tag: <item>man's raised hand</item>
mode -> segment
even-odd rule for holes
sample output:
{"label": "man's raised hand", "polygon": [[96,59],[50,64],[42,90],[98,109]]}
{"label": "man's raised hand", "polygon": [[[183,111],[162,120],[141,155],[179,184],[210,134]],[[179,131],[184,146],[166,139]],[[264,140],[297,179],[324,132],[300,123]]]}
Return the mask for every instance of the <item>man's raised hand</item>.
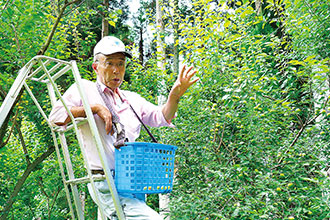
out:
{"label": "man's raised hand", "polygon": [[189,67],[188,70],[186,65],[184,65],[179,74],[177,79],[172,88],[170,94],[178,97],[179,98],[184,94],[189,87],[199,80],[199,78],[198,78],[191,80],[194,75],[195,75],[197,71],[193,70],[193,67]]}

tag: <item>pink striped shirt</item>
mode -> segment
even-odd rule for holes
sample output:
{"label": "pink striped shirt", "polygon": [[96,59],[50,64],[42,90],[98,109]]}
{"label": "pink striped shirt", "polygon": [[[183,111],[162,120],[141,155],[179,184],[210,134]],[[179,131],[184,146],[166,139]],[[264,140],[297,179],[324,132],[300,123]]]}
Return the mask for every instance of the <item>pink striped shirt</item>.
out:
{"label": "pink striped shirt", "polygon": [[[119,94],[123,97],[123,103],[120,99],[117,94],[115,94],[103,84],[100,83],[102,91],[106,94],[125,128],[126,136],[130,142],[134,142],[139,137],[141,126],[139,121],[130,108],[128,102],[132,105],[135,111],[146,125],[154,127],[167,126],[174,127],[173,124],[167,122],[164,117],[162,112],[162,108],[147,101],[139,95],[133,92],[118,89]],[[94,141],[94,139],[87,122],[79,127],[79,131],[82,136],[87,157],[91,169],[102,169],[102,167]],[[111,169],[115,169],[114,156],[114,149],[113,144],[116,139],[116,134],[112,135],[107,135],[105,129],[105,125],[102,119],[96,114],[94,114],[95,121],[104,147],[107,161]],[[106,106],[96,87],[96,83],[86,80],[82,80],[82,84],[85,89],[88,101],[90,105],[99,104]],[[76,106],[83,106],[76,84],[73,84],[63,95],[64,100],[69,109]],[[59,99],[51,111],[49,118],[53,124],[65,121],[68,116],[68,114]]]}

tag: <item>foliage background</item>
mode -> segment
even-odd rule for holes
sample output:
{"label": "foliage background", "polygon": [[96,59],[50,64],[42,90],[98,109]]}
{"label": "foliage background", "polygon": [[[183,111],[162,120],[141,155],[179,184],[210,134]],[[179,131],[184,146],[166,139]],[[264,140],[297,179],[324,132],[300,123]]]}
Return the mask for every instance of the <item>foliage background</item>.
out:
{"label": "foliage background", "polygon": [[[135,58],[128,64],[124,88],[135,91],[156,104],[161,88],[160,78],[165,79],[168,93],[177,75],[173,68],[175,46],[179,46],[181,62],[195,67],[201,80],[181,98],[178,116],[174,119],[175,129],[164,128],[151,130],[161,142],[179,146],[176,157],[176,177],[170,205],[172,219],[329,219],[329,181],[327,174],[329,167],[328,145],[329,133],[329,83],[330,5],[328,1],[315,0],[295,1],[291,0],[237,1],[182,0],[163,3],[167,62],[167,69],[165,73],[157,68],[155,41],[141,41],[137,30],[147,31],[146,27],[155,27],[153,2],[141,3],[141,8],[134,18],[134,28],[124,24],[128,14],[127,4],[115,0],[110,11],[106,10],[98,2],[78,1],[66,8],[45,55],[67,60],[77,60],[80,72],[86,79],[95,79],[91,67],[92,47],[100,37],[101,27],[101,14],[105,13],[112,26],[110,32],[130,45]],[[3,212],[17,184],[33,162],[46,152],[51,151],[53,144],[39,114],[27,94],[23,93],[22,97],[14,109],[5,132],[1,131],[0,168],[0,211],[3,219],[66,219],[70,217],[55,155],[51,153],[33,168],[16,197],[10,210]],[[21,67],[40,51],[65,1],[41,1],[1,1],[0,54],[0,95],[3,100]],[[79,191],[86,194],[86,219],[96,219],[96,208],[88,195],[86,188],[82,186]],[[77,162],[82,159],[74,138],[68,138]],[[157,210],[157,196],[149,196],[148,203]],[[68,77],[59,85],[64,89],[70,85],[72,78]],[[46,99],[43,88],[34,87],[34,91]],[[141,43],[149,51],[141,57]],[[76,166],[83,176],[82,164],[77,163]],[[175,33],[179,34],[178,42],[172,41]],[[150,140],[143,132],[140,140]]]}

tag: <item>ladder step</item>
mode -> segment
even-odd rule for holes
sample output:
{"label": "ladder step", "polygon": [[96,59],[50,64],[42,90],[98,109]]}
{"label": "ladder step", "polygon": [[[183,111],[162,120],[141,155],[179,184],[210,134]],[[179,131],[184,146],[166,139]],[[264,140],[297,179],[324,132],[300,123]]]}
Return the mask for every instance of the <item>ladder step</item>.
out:
{"label": "ladder step", "polygon": [[[53,129],[55,132],[66,132],[74,128],[73,124],[71,123],[65,128],[67,129],[63,129],[63,127],[59,126],[54,126]],[[76,125],[79,127],[79,126],[84,124],[89,121],[85,118],[81,118],[81,117],[79,118],[75,118]]]}
{"label": "ladder step", "polygon": [[[70,180],[65,181],[66,184],[73,184],[88,183],[90,182],[90,179],[87,177],[81,177],[83,178],[78,178]],[[92,177],[94,181],[101,181],[106,179],[105,175],[96,175],[98,176],[94,176]]]}

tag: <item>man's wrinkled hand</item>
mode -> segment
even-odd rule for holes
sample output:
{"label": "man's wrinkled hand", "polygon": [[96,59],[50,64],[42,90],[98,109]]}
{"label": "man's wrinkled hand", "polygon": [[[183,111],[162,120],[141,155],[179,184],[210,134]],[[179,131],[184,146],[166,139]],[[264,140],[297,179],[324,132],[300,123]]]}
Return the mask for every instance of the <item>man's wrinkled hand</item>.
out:
{"label": "man's wrinkled hand", "polygon": [[102,105],[97,105],[97,109],[95,113],[104,121],[105,125],[106,134],[109,134],[109,132],[112,136],[114,133],[114,131],[112,127],[112,115],[109,110],[109,109]]}

